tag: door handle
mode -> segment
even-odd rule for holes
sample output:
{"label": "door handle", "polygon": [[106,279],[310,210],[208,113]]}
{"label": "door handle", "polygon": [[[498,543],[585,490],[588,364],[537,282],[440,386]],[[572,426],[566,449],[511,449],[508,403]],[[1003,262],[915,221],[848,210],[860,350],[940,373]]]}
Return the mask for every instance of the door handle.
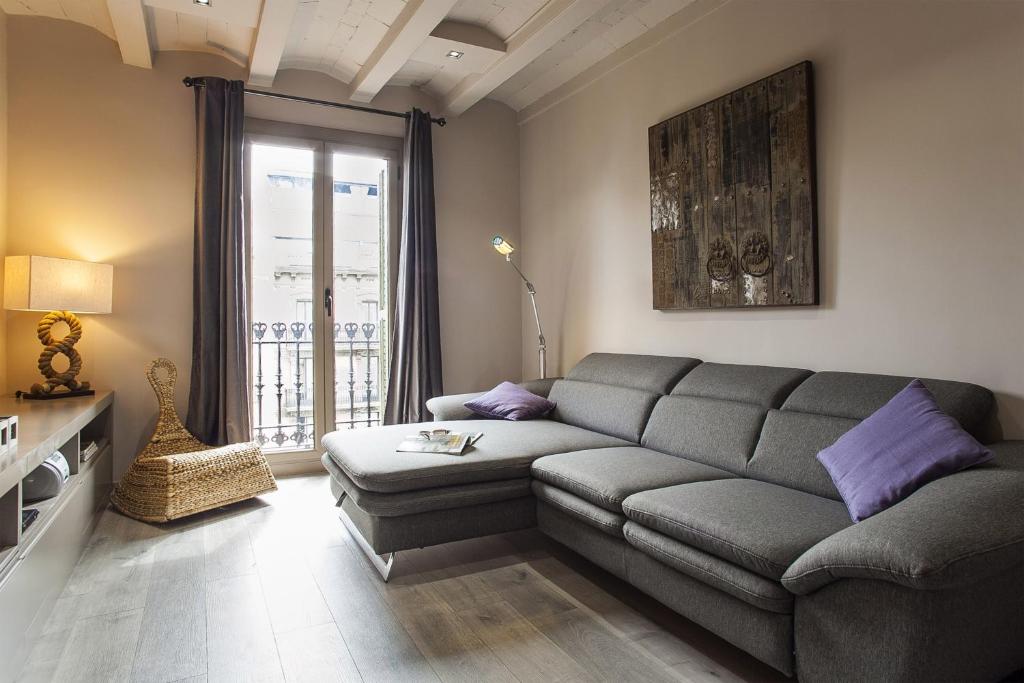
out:
{"label": "door handle", "polygon": [[333,296],[330,288],[325,288],[324,293],[324,305],[326,312],[327,317],[329,318],[333,317]]}

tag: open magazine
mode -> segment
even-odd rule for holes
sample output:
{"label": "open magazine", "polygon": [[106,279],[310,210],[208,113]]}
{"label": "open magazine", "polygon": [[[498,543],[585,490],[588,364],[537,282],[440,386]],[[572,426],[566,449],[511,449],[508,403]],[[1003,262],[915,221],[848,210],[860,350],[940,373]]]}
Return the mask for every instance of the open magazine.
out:
{"label": "open magazine", "polygon": [[433,453],[456,455],[463,455],[465,451],[484,435],[479,432],[469,432],[457,433],[421,432],[420,434],[407,436],[395,450],[399,452],[410,452]]}

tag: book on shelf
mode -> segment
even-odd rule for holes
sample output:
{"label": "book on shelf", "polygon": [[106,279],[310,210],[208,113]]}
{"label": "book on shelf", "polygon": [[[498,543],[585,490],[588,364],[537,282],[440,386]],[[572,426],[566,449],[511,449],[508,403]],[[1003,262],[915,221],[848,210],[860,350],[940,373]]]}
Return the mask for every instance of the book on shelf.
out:
{"label": "book on shelf", "polygon": [[107,445],[108,441],[107,437],[100,437],[98,439],[86,442],[82,446],[80,450],[80,462],[84,463],[87,462],[98,453]]}
{"label": "book on shelf", "polygon": [[39,510],[34,508],[26,508],[22,510],[22,532],[24,533],[39,515]]}
{"label": "book on shelf", "polygon": [[479,432],[465,432],[463,433],[451,433],[439,434],[423,433],[406,437],[397,448],[396,451],[401,452],[433,453],[455,455],[462,455],[484,435]]}

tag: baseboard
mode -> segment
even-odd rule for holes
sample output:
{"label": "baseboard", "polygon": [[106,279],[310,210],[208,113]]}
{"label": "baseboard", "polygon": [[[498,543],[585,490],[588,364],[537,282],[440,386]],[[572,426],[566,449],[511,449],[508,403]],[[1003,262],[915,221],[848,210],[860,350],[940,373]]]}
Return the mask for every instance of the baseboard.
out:
{"label": "baseboard", "polygon": [[271,469],[275,477],[280,477],[309,474],[326,474],[327,472],[318,458],[314,457],[308,459],[305,458],[296,460],[278,462],[270,462]]}

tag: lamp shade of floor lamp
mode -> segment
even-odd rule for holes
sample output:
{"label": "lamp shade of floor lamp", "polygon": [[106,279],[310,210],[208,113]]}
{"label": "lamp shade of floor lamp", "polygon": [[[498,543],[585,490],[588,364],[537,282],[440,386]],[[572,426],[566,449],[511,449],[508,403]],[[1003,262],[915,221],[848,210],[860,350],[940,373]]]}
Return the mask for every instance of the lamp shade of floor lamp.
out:
{"label": "lamp shade of floor lamp", "polygon": [[[37,336],[44,348],[37,362],[44,381],[32,385],[29,392],[18,392],[19,396],[29,399],[50,399],[94,394],[88,382],[80,382],[77,377],[82,367],[82,357],[74,347],[82,338],[82,325],[76,314],[106,314],[112,311],[113,266],[77,260],[39,256],[10,256],[5,258],[4,287],[4,308],[8,310],[39,311],[47,312],[37,325]],[[60,322],[66,323],[70,331],[63,338],[55,339],[51,333],[52,326]],[[66,356],[68,368],[62,372],[53,368],[53,359],[58,354]]]}
{"label": "lamp shade of floor lamp", "polygon": [[533,312],[538,332],[538,347],[539,375],[541,379],[546,378],[546,340],[543,333],[536,300],[536,291],[534,286],[524,275],[512,259],[512,254],[516,248],[499,234],[492,238],[491,244],[498,253],[505,256],[506,261],[513,267],[524,283],[530,298]]}

